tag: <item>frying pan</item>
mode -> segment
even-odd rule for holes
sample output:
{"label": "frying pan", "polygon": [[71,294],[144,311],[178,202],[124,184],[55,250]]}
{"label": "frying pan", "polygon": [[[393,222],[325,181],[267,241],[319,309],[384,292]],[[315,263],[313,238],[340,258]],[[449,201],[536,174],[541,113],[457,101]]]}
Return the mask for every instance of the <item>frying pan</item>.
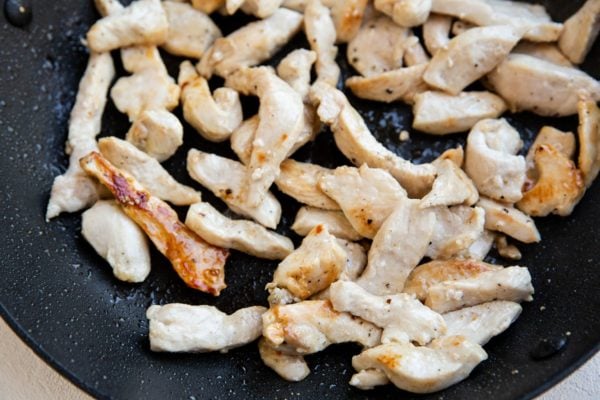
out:
{"label": "frying pan", "polygon": [[[599,349],[600,307],[599,287],[600,183],[593,186],[570,218],[551,217],[536,221],[544,240],[538,245],[520,246],[523,253],[522,265],[529,265],[536,290],[535,301],[525,304],[521,317],[511,328],[485,346],[490,358],[475,369],[467,380],[442,392],[426,396],[414,396],[389,386],[363,393],[347,385],[352,372],[350,358],[360,350],[354,345],[333,346],[322,353],[307,357],[312,373],[301,383],[286,383],[262,364],[254,343],[225,354],[153,354],[149,349],[145,311],[149,305],[175,302],[215,305],[227,313],[251,304],[266,304],[265,284],[269,281],[276,264],[233,253],[226,267],[228,288],[216,299],[184,287],[161,254],[153,253],[153,270],[144,284],[133,285],[116,281],[109,268],[80,235],[80,215],[64,215],[46,224],[44,213],[53,178],[66,168],[67,160],[63,153],[68,117],[88,57],[79,40],[97,17],[91,1],[56,0],[49,2],[35,2],[33,23],[23,29],[14,28],[2,18],[0,60],[0,170],[1,250],[0,312],[15,331],[38,355],[88,393],[100,398],[131,399],[198,398],[336,398],[509,399],[534,397],[565,377]],[[409,142],[399,142],[398,133],[411,125],[410,108],[400,104],[387,105],[350,98],[379,140],[398,154],[422,162],[430,160],[442,150],[464,142],[464,134],[441,140],[414,133]],[[190,146],[233,158],[227,145],[217,145],[204,141],[187,125],[184,146],[165,165],[181,182],[199,187],[185,173],[185,155]],[[348,162],[335,148],[330,132],[325,132],[294,156],[299,160],[309,160],[330,167]],[[576,130],[577,118],[543,119],[524,113],[507,117],[528,143],[544,123],[566,130]],[[111,103],[105,113],[102,134],[123,137],[129,124]],[[544,1],[554,19],[563,20],[574,12],[583,2]],[[288,229],[299,205],[277,192],[285,210],[279,231],[299,241]],[[599,78],[600,48],[596,45],[582,68]],[[245,16],[219,22],[226,33],[249,20]],[[164,54],[170,73],[175,77],[179,60]],[[255,99],[245,99],[245,111],[249,116],[257,107]],[[224,211],[224,205],[204,190],[203,197]],[[339,60],[346,75],[351,71],[342,56]],[[301,36],[290,46],[307,45]],[[291,49],[289,45],[277,58]]]}

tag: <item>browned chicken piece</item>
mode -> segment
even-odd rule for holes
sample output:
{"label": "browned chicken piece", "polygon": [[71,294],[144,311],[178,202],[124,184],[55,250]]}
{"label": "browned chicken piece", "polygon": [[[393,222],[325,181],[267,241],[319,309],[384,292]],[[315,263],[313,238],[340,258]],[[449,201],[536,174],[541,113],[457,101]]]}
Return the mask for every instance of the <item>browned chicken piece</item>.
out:
{"label": "browned chicken piece", "polygon": [[563,132],[550,126],[545,126],[538,133],[534,142],[529,149],[526,157],[527,169],[527,179],[524,186],[526,189],[532,186],[538,178],[538,173],[535,164],[534,159],[537,149],[542,145],[550,145],[568,159],[572,159],[575,153],[576,147],[575,135],[571,132]]}
{"label": "browned chicken piece", "polygon": [[225,0],[191,0],[192,6],[197,9],[207,14],[210,14],[220,8],[225,4]]}
{"label": "browned chicken piece", "polygon": [[535,243],[540,241],[541,237],[533,219],[524,213],[516,209],[513,205],[496,201],[485,197],[481,197],[477,205],[485,210],[485,229],[501,232],[518,240],[524,243]]}
{"label": "browned chicken piece", "polygon": [[367,8],[368,0],[324,0],[324,4],[331,8],[331,13],[336,29],[337,43],[347,43],[355,37],[361,25],[366,8]]}
{"label": "browned chicken piece", "polygon": [[111,191],[127,215],[141,227],[161,253],[167,257],[180,277],[190,287],[217,296],[226,286],[224,280],[224,268],[229,252],[223,249],[209,245],[180,221],[175,211],[164,202],[148,193],[140,184],[127,174],[117,169],[101,155],[97,152],[92,152],[80,160],[82,168],[91,176],[96,178]]}
{"label": "browned chicken piece", "polygon": [[588,0],[580,9],[565,22],[558,44],[562,52],[575,64],[582,64],[588,53],[591,49],[600,31],[600,0]]}
{"label": "browned chicken piece", "polygon": [[584,179],[585,186],[589,188],[600,172],[600,110],[594,100],[590,99],[586,98],[579,101],[577,106],[579,115],[578,137],[580,150],[579,151],[578,164]]}

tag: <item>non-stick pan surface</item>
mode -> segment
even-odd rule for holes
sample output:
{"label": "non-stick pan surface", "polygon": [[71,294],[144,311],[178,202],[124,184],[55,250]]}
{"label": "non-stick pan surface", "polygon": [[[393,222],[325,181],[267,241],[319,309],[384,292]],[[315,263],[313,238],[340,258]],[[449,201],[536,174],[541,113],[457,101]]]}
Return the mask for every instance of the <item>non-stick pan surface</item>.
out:
{"label": "non-stick pan surface", "polygon": [[[313,373],[301,383],[286,383],[261,363],[255,344],[223,354],[182,355],[154,354],[149,349],[145,311],[149,305],[175,302],[215,305],[227,313],[252,304],[266,304],[265,286],[277,264],[256,260],[234,252],[227,265],[227,288],[217,300],[184,287],[163,257],[154,252],[152,272],[146,282],[137,286],[116,281],[106,263],[96,254],[80,235],[80,215],[64,215],[49,223],[44,222],[44,213],[53,178],[65,169],[67,160],[63,153],[68,116],[88,55],[79,40],[97,17],[91,1],[35,1],[33,22],[26,29],[18,29],[0,20],[0,172],[0,256],[0,310],[4,318],[38,354],[82,388],[96,396],[122,399],[209,398],[352,398],[511,399],[532,397],[567,375],[598,349],[600,328],[600,254],[600,184],[595,184],[570,218],[548,218],[537,221],[544,240],[538,245],[521,247],[524,257],[521,263],[530,267],[536,292],[534,302],[525,304],[523,314],[509,330],[486,345],[489,356],[464,382],[438,394],[416,396],[399,391],[390,386],[369,392],[361,392],[347,385],[352,372],[350,359],[359,349],[353,345],[333,346],[321,353],[307,358]],[[411,125],[410,109],[401,104],[385,105],[351,98],[379,140],[399,154],[421,161],[431,160],[439,151],[465,141],[461,135],[439,141],[413,133],[409,142],[399,143],[398,133]],[[185,146],[165,165],[182,182],[196,186],[185,172],[185,155],[190,146],[233,157],[227,145],[215,145],[204,141],[186,125]],[[301,150],[294,158],[332,166],[348,163],[334,148],[330,132],[324,132],[314,143]],[[546,122],[566,130],[576,130],[577,118],[548,120],[525,114],[507,116],[527,141]],[[110,103],[105,114],[102,135],[124,136],[129,123]],[[582,2],[545,1],[554,18],[560,20],[573,13]],[[288,228],[298,206],[283,195],[277,194],[285,207],[280,232],[291,234]],[[557,348],[566,341],[560,352],[540,361],[531,357],[548,341]],[[583,68],[599,78],[600,47],[595,47]],[[178,60],[165,56],[172,75],[176,75]],[[202,196],[223,210],[225,206],[204,190]],[[244,110],[249,114],[256,110],[256,101],[248,99]],[[231,30],[247,19],[238,18],[223,29]],[[350,69],[341,61],[347,75]]]}

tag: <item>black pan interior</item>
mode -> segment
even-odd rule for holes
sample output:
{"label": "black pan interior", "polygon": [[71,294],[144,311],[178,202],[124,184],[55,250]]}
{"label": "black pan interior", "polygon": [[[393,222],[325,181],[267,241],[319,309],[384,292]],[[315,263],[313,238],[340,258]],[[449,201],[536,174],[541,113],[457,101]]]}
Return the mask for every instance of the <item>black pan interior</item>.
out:
{"label": "black pan interior", "polygon": [[[227,266],[227,288],[218,299],[185,288],[162,256],[154,251],[152,273],[145,283],[136,286],[119,282],[80,235],[80,215],[64,215],[48,224],[42,219],[53,178],[64,171],[68,162],[63,152],[68,117],[88,55],[79,40],[97,17],[91,1],[78,2],[58,0],[50,2],[35,2],[33,24],[19,30],[1,19],[0,78],[0,195],[2,275],[0,282],[0,311],[14,329],[43,358],[93,396],[122,399],[141,398],[398,398],[449,399],[480,398],[509,399],[533,397],[566,375],[598,350],[600,326],[600,301],[596,293],[599,287],[600,184],[595,184],[570,218],[551,217],[537,221],[544,240],[537,246],[520,246],[524,256],[522,263],[530,267],[536,291],[535,301],[524,305],[523,315],[509,330],[486,345],[489,356],[465,382],[437,394],[419,397],[387,387],[370,392],[357,391],[347,384],[352,373],[350,359],[359,349],[353,345],[335,346],[307,359],[313,372],[303,383],[286,383],[261,363],[255,344],[234,350],[227,354],[182,355],[154,354],[149,351],[145,310],[149,305],[176,302],[216,305],[226,313],[251,304],[267,304],[264,288],[277,264],[261,261],[233,252]],[[414,133],[409,142],[400,143],[397,136],[402,129],[410,129],[411,117],[409,108],[400,104],[384,105],[350,97],[378,139],[399,154],[420,161],[429,161],[441,151],[464,142],[463,134],[441,140]],[[185,146],[164,165],[181,181],[199,188],[185,173],[185,153],[192,147],[234,158],[228,146],[208,143],[186,125]],[[335,148],[329,131],[294,155],[297,160],[309,160],[329,167],[348,163]],[[526,113],[506,116],[528,143],[540,127],[547,123],[565,130],[576,130],[577,118],[542,119]],[[109,103],[104,119],[102,135],[124,136],[129,124]],[[562,351],[547,359],[535,361],[530,354],[545,339],[568,342]],[[564,21],[582,2],[543,1],[555,19]],[[279,231],[299,240],[288,229],[299,205],[277,192],[285,210]],[[600,47],[596,45],[582,68],[599,78]],[[242,17],[223,23],[226,32],[249,19]],[[178,60],[165,54],[165,61],[175,77]],[[204,190],[202,196],[223,211],[225,206]],[[249,115],[257,109],[256,100],[246,99],[245,112]],[[351,73],[343,56],[339,58],[346,75]],[[305,43],[305,39],[299,36],[294,45]]]}

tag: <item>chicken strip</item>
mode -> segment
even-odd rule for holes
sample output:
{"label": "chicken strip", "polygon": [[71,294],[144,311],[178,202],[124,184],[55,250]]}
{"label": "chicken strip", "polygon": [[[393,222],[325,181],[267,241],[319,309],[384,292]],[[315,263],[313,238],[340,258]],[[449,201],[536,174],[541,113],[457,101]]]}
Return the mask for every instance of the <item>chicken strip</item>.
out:
{"label": "chicken strip", "polygon": [[335,45],[336,39],[336,33],[334,23],[331,16],[330,10],[321,3],[321,0],[310,0],[304,12],[304,29],[312,50],[317,54],[316,67],[317,79],[333,86],[336,86],[339,80],[341,72],[339,67],[335,61],[338,49]]}
{"label": "chicken strip", "polygon": [[513,266],[494,271],[484,272],[475,277],[442,282],[429,287],[425,304],[435,311],[442,313],[457,310],[466,306],[471,306],[491,301],[502,300],[517,302],[524,301],[532,301],[534,291],[528,269],[523,267]]}
{"label": "chicken strip", "polygon": [[435,91],[428,91],[414,95],[413,110],[414,118],[412,128],[431,134],[442,135],[468,131],[479,121],[490,118],[497,118],[507,110],[507,106],[503,99],[489,92],[462,92],[455,96]]}
{"label": "chicken strip", "polygon": [[116,167],[130,174],[145,188],[153,195],[165,201],[170,202],[175,205],[189,205],[197,202],[201,200],[200,194],[192,188],[179,183],[162,167],[158,161],[140,150],[128,142],[112,136],[100,139],[98,143],[99,149],[103,156]]}
{"label": "chicken strip", "polygon": [[511,112],[531,111],[539,115],[556,117],[573,115],[577,113],[577,104],[581,94],[587,92],[593,101],[600,101],[600,82],[578,69],[566,67],[557,64],[524,54],[511,54],[493,71],[488,75],[486,81],[508,104]]}
{"label": "chicken strip", "polygon": [[487,354],[480,345],[471,342],[460,336],[453,336],[437,339],[428,347],[417,347],[410,343],[394,343],[384,344],[364,351],[359,355],[353,357],[352,362],[353,367],[358,371],[375,369],[384,372],[394,385],[400,389],[415,393],[432,393],[446,388],[465,379],[478,364],[488,358]]}
{"label": "chicken strip", "polygon": [[534,160],[537,149],[543,145],[550,145],[568,159],[572,159],[575,153],[576,147],[576,142],[574,134],[571,132],[563,132],[550,126],[544,126],[538,133],[526,156],[527,168],[527,181],[524,187],[531,186],[536,181],[539,175],[535,167],[535,162]]}
{"label": "chicken strip", "polygon": [[210,49],[206,51],[197,67],[201,75],[208,79],[215,73],[223,78],[241,68],[257,65],[269,59],[300,30],[303,19],[302,15],[294,11],[280,8],[271,16],[263,20],[250,23],[223,38],[218,38]]}
{"label": "chicken strip", "polygon": [[281,217],[281,206],[277,199],[269,192],[258,207],[251,207],[240,195],[245,181],[246,171],[242,164],[226,158],[192,149],[188,152],[187,165],[188,172],[192,178],[208,189],[227,204],[230,209],[236,213],[253,219],[267,228],[275,229]]}
{"label": "chicken strip", "polygon": [[391,17],[396,24],[405,27],[413,27],[423,25],[427,20],[431,10],[432,0],[374,0],[374,8]]}
{"label": "chicken strip", "polygon": [[578,102],[577,106],[579,117],[578,135],[579,143],[579,149],[578,162],[584,181],[586,188],[590,187],[600,172],[600,110],[594,101],[586,96]]}
{"label": "chicken strip", "polygon": [[350,104],[342,92],[328,85],[317,82],[311,89],[311,100],[318,105],[318,112],[320,119],[331,127],[337,146],[345,156],[349,158],[353,164],[360,166],[366,164],[372,168],[379,168],[388,170],[400,183],[407,191],[410,196],[421,197],[429,191],[435,175],[435,169],[431,164],[415,165],[391,152],[374,138],[360,115]]}
{"label": "chicken strip", "polygon": [[424,23],[422,28],[424,44],[428,51],[433,56],[440,49],[446,47],[450,41],[450,32],[452,24],[452,18],[448,16],[437,14],[431,14],[426,22]]}
{"label": "chicken strip", "polygon": [[354,228],[341,211],[330,211],[312,207],[302,207],[298,212],[291,228],[294,232],[301,236],[306,236],[315,226],[322,224],[333,235],[339,238],[351,241],[356,241],[361,239],[362,237]]}
{"label": "chicken strip", "polygon": [[258,96],[260,101],[258,126],[255,133],[245,186],[241,194],[250,206],[258,206],[279,174],[281,162],[285,160],[302,133],[304,122],[304,106],[300,95],[270,69],[266,67],[240,69],[227,77],[226,85],[233,88],[246,95],[252,94]]}
{"label": "chicken strip", "polygon": [[310,374],[310,370],[303,356],[284,353],[273,346],[265,339],[261,338],[258,343],[259,353],[263,362],[270,368],[274,370],[279,376],[288,381],[294,382],[298,382],[304,379]]}
{"label": "chicken strip", "polygon": [[234,249],[259,258],[274,260],[282,260],[294,250],[294,246],[291,240],[286,237],[273,232],[254,222],[243,220],[233,220],[224,216],[208,203],[199,202],[189,208],[185,222],[187,226],[210,244],[223,248]]}
{"label": "chicken strip", "polygon": [[229,254],[226,250],[209,245],[178,220],[177,213],[165,203],[142,188],[140,184],[127,174],[117,169],[107,160],[97,152],[93,152],[80,160],[82,167],[87,173],[96,178],[111,191],[127,216],[139,225],[150,238],[159,251],[167,257],[182,280],[190,287],[217,296],[226,286],[224,282],[224,265]]}
{"label": "chicken strip", "polygon": [[459,253],[457,257],[461,259],[468,260],[480,261],[486,258],[488,254],[491,250],[493,246],[496,237],[495,233],[486,229],[482,234],[476,241],[472,243],[470,247],[464,251]]}
{"label": "chicken strip", "polygon": [[95,205],[82,214],[82,235],[100,256],[106,260],[113,270],[113,275],[121,281],[138,283],[144,281],[150,272],[150,253],[146,237],[142,230],[130,219],[114,201],[97,201]]}
{"label": "chicken strip", "polygon": [[231,148],[238,157],[242,164],[247,165],[250,161],[252,150],[252,143],[254,139],[254,136],[258,127],[259,120],[259,116],[257,115],[243,121],[233,132],[230,137]]}
{"label": "chicken strip", "polygon": [[331,13],[336,29],[336,37],[338,43],[347,43],[355,37],[361,26],[368,2],[368,0],[323,0],[324,4],[331,9]]}
{"label": "chicken strip", "polygon": [[479,198],[479,194],[474,184],[462,169],[453,162],[448,159],[441,159],[433,162],[437,171],[437,177],[433,184],[432,189],[421,201],[421,207],[426,208],[438,206],[442,206],[465,205],[470,206],[476,203]]}
{"label": "chicken strip", "polygon": [[513,49],[512,53],[523,54],[538,58],[565,67],[573,67],[573,65],[565,55],[561,51],[555,43],[538,43],[526,41],[522,41]]}
{"label": "chicken strip", "polygon": [[540,234],[536,227],[535,222],[527,215],[516,209],[511,204],[502,203],[483,197],[481,197],[477,205],[485,210],[485,228],[490,230],[502,232],[511,237],[524,243],[535,243],[541,240]]}
{"label": "chicken strip", "polygon": [[235,1],[227,0],[226,3],[226,7],[228,14],[232,15],[239,7],[245,13],[263,19],[273,15],[279,8],[283,2],[283,0],[233,0]]}
{"label": "chicken strip", "polygon": [[361,286],[371,293],[378,295],[396,294],[401,291],[409,274],[425,255],[432,237],[436,220],[435,213],[430,209],[420,209],[418,201],[408,199],[399,203],[393,212],[382,225],[374,239],[368,257],[368,266],[357,282]]}
{"label": "chicken strip", "polygon": [[294,304],[274,306],[263,315],[263,334],[268,343],[275,346],[285,345],[299,355],[312,354],[320,351],[332,344],[351,342],[356,342],[365,347],[372,347],[380,343],[381,329],[370,323],[346,313],[335,312],[329,300],[320,300],[318,301],[305,301]]}
{"label": "chicken strip", "polygon": [[99,20],[91,27],[86,36],[89,48],[94,52],[105,52],[133,45],[159,45],[166,41],[168,37],[169,24],[160,0],[138,0],[122,10],[112,13],[104,17]]}
{"label": "chicken strip", "polygon": [[409,275],[403,288],[403,292],[415,296],[418,300],[423,301],[426,299],[430,288],[442,282],[474,278],[485,272],[501,270],[503,267],[490,264],[481,261],[456,259],[430,261],[415,268]]}
{"label": "chicken strip", "polygon": [[197,74],[192,64],[188,61],[184,61],[180,66],[180,74],[178,80],[181,90],[181,99],[183,106],[183,114],[186,121],[191,124],[201,136],[210,141],[219,142],[226,141],[243,121],[242,105],[237,91],[230,88],[218,88],[212,95],[207,80]]}
{"label": "chicken strip", "polygon": [[410,295],[400,294],[385,296],[378,296],[371,294],[354,282],[344,281],[339,281],[332,284],[330,291],[331,301],[334,309],[340,312],[348,312],[382,328],[382,343],[400,342],[401,343],[416,342],[421,345],[425,345],[446,332],[446,327],[442,316],[432,311]]}
{"label": "chicken strip", "polygon": [[165,161],[171,157],[183,143],[183,126],[177,117],[168,111],[164,110],[148,110],[142,112],[132,125],[126,135],[126,140],[133,145],[150,156],[161,162]]}
{"label": "chicken strip", "polygon": [[520,315],[522,308],[518,303],[506,301],[494,301],[466,308],[444,314],[443,315],[447,328],[446,336],[461,336],[472,342],[483,346],[493,337],[498,335],[506,330]]}
{"label": "chicken strip", "polygon": [[521,199],[522,195],[521,189],[525,181],[526,173],[526,163],[523,156],[516,155],[523,145],[519,133],[504,119],[495,120],[487,119],[479,122],[475,125],[469,134],[467,140],[465,170],[478,189],[480,194],[505,202],[515,202]]}
{"label": "chicken strip", "polygon": [[279,64],[277,68],[277,73],[279,77],[288,83],[302,98],[306,102],[308,99],[311,83],[311,69],[317,58],[317,53],[304,49],[296,49],[288,54]]}
{"label": "chicken strip", "polygon": [[465,251],[483,234],[485,221],[485,211],[479,207],[455,206],[453,207],[438,207],[431,209],[436,215],[436,227],[430,239],[430,243],[426,252],[426,256],[432,259],[449,259],[458,255]]}
{"label": "chicken strip", "polygon": [[190,0],[193,7],[201,11],[206,14],[210,14],[219,9],[225,4],[225,0]]}
{"label": "chicken strip", "polygon": [[434,87],[454,95],[458,94],[466,87],[494,69],[497,65],[501,63],[521,38],[523,30],[508,26],[491,26],[471,29],[464,33],[453,38],[446,47],[435,53],[423,76],[425,82]]}
{"label": "chicken strip", "polygon": [[361,77],[355,76],[346,80],[345,84],[353,93],[356,96],[364,99],[389,103],[396,101],[402,101],[408,104],[413,104],[417,95],[429,90],[429,86],[423,81],[423,76],[428,64],[420,64],[410,67],[397,69],[366,77]]}
{"label": "chicken strip", "polygon": [[157,352],[185,352],[200,353],[218,351],[225,353],[229,350],[253,342],[261,336],[262,326],[262,321],[261,317],[266,310],[266,307],[256,306],[243,308],[230,315],[225,314],[213,306],[203,305],[190,305],[174,303],[162,306],[153,305],[148,308],[146,315],[149,321],[149,337],[151,350]]}
{"label": "chicken strip", "polygon": [[55,178],[46,210],[46,220],[48,221],[63,212],[75,212],[90,206],[99,199],[100,186],[83,171],[79,164],[78,159],[91,151],[98,150],[95,138],[100,132],[101,128],[102,115],[106,104],[108,88],[115,74],[113,61],[110,53],[92,53],[83,76],[80,82],[76,99],[70,115],[66,148],[66,153],[70,155],[68,168],[65,173]]}
{"label": "chicken strip", "polygon": [[279,190],[301,203],[314,207],[326,210],[339,210],[340,208],[338,204],[324,193],[319,187],[319,182],[321,177],[332,173],[335,171],[314,164],[298,162],[291,159],[286,159],[281,165],[281,172],[275,182]]}
{"label": "chicken strip", "polygon": [[596,39],[600,31],[600,1],[596,0],[587,0],[585,4],[573,15],[565,22],[558,44],[561,51],[575,64],[581,64],[585,59]]}

